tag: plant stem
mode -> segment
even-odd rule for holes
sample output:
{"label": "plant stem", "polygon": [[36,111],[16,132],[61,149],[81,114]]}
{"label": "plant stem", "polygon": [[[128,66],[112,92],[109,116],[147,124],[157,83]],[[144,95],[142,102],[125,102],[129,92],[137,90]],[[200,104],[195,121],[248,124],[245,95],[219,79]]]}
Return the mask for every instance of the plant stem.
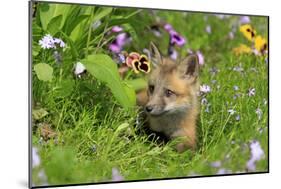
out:
{"label": "plant stem", "polygon": [[92,22],[94,14],[93,13],[93,9],[91,9],[90,21],[89,25],[88,34],[86,48],[86,56],[88,56],[89,52],[89,48],[91,36],[92,30]]}

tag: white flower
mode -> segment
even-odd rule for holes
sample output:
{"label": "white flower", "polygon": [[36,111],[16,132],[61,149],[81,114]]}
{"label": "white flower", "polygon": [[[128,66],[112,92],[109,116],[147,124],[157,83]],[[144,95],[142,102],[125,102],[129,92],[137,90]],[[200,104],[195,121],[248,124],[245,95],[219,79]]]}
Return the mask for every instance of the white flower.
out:
{"label": "white flower", "polygon": [[236,91],[239,90],[239,87],[235,85],[234,87],[233,85],[233,89]]}
{"label": "white flower", "polygon": [[229,109],[228,112],[230,115],[233,115],[236,111],[232,109]]}
{"label": "white flower", "polygon": [[57,45],[58,45],[62,48],[66,47],[65,46],[65,44],[61,39],[57,38],[53,38],[50,34],[45,35],[40,41],[39,39],[39,45],[41,45],[41,48],[46,49],[54,48],[55,50],[56,46]]}
{"label": "white flower", "polygon": [[112,168],[112,181],[123,181],[124,179],[124,177],[122,176],[117,168]]}
{"label": "white flower", "polygon": [[39,166],[40,164],[40,158],[38,154],[38,149],[34,147],[32,149],[32,166],[33,168]]}
{"label": "white flower", "polygon": [[255,88],[250,88],[248,91],[248,96],[254,96],[255,94]]}
{"label": "white flower", "polygon": [[65,43],[60,39],[58,38],[54,38],[54,44],[58,44],[61,48],[64,48],[65,47]]}
{"label": "white flower", "polygon": [[250,171],[255,171],[255,165],[256,161],[258,161],[264,158],[265,157],[264,152],[261,147],[259,142],[257,141],[252,141],[250,144],[251,156],[250,160],[247,163],[247,169]]}
{"label": "white flower", "polygon": [[210,86],[204,84],[200,86],[200,92],[205,93],[209,93],[211,90]]}
{"label": "white flower", "polygon": [[257,114],[259,121],[261,119],[262,115],[262,110],[259,108],[257,108],[255,112]]}
{"label": "white flower", "polygon": [[79,75],[86,71],[86,67],[80,62],[78,62],[75,64],[75,68],[74,71],[75,75]]}
{"label": "white flower", "polygon": [[207,33],[211,34],[210,33],[212,32],[211,27],[210,25],[207,25],[205,29]]}
{"label": "white flower", "polygon": [[49,34],[45,35],[40,41],[39,39],[39,43],[43,49],[47,49],[56,47],[54,45],[54,41],[53,37]]}

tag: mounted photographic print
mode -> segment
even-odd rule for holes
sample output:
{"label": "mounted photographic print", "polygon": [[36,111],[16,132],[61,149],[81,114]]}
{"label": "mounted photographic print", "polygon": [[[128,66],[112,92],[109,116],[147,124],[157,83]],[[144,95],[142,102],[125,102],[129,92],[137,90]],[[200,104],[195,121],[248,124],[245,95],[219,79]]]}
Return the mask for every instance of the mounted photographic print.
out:
{"label": "mounted photographic print", "polygon": [[218,13],[156,9],[36,1],[30,1],[30,8],[30,59],[29,68],[30,90],[29,154],[30,160],[29,184],[31,188],[77,185],[188,178],[225,175],[238,175],[269,172],[269,116],[269,48],[268,44],[269,28],[269,17],[256,15],[240,15],[232,13]]}

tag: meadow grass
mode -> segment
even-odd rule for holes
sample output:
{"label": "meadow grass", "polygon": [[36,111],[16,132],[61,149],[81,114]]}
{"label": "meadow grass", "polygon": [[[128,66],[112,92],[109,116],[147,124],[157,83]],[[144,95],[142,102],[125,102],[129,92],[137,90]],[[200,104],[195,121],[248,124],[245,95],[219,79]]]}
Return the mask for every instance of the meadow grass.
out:
{"label": "meadow grass", "polygon": [[[154,140],[148,140],[148,136],[140,132],[136,122],[139,111],[138,107],[127,109],[122,108],[105,85],[88,74],[84,77],[78,79],[72,75],[73,59],[65,57],[61,66],[52,61],[49,62],[54,68],[54,77],[51,82],[40,81],[33,71],[32,75],[32,100],[33,109],[44,108],[49,114],[39,120],[33,120],[32,127],[32,145],[38,149],[41,162],[38,167],[33,168],[32,176],[34,185],[52,185],[114,181],[116,175],[127,181],[134,180],[181,177],[253,172],[268,172],[268,64],[264,58],[252,55],[245,55],[235,56],[232,52],[233,48],[247,40],[236,30],[234,39],[231,40],[227,38],[230,29],[230,23],[237,22],[238,17],[232,16],[226,19],[221,19],[213,15],[205,15],[201,13],[188,13],[183,18],[183,13],[172,14],[165,12],[159,12],[159,16],[174,26],[177,31],[188,38],[187,47],[194,49],[200,49],[204,54],[205,62],[200,71],[200,82],[210,86],[211,91],[199,97],[205,101],[201,105],[200,115],[197,122],[198,148],[195,152],[187,151],[181,154],[177,153],[174,148],[175,141],[170,141],[166,144],[160,144]],[[247,170],[247,163],[251,157],[249,145],[252,141],[259,141],[264,152],[264,158],[257,162],[255,170]],[[263,17],[251,17],[251,23],[261,35],[268,36],[267,19]],[[44,140],[40,128],[43,124],[48,124],[56,136],[46,140]],[[150,34],[145,41],[133,42],[133,49],[142,50],[154,36]],[[160,50],[166,53],[168,39],[163,35],[163,42],[158,43]],[[33,65],[43,59],[33,56]],[[147,23],[137,24],[140,20],[136,18],[135,27],[141,27]],[[212,32],[208,33],[204,30],[207,25],[211,26]],[[255,95],[249,95],[250,89],[255,89]],[[180,54],[184,55],[184,49],[178,49]],[[44,178],[39,173],[44,170]],[[137,35],[144,36],[141,31]],[[49,60],[45,56],[44,61]],[[232,114],[229,110],[234,110]],[[118,170],[115,174],[113,170]]]}

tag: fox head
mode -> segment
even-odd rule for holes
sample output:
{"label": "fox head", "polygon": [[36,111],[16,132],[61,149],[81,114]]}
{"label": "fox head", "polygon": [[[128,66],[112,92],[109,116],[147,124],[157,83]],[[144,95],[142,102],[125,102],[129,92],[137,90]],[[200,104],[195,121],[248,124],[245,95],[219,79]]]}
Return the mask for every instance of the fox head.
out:
{"label": "fox head", "polygon": [[145,107],[145,110],[148,115],[156,117],[159,116],[165,116],[173,114],[177,114],[186,112],[189,109],[197,105],[198,76],[199,72],[199,68],[198,59],[196,55],[191,55],[185,58],[178,63],[168,58],[163,58],[159,51],[152,42],[150,46],[151,54],[151,58],[152,62],[155,66],[149,77],[147,94],[148,96],[148,102]]}

